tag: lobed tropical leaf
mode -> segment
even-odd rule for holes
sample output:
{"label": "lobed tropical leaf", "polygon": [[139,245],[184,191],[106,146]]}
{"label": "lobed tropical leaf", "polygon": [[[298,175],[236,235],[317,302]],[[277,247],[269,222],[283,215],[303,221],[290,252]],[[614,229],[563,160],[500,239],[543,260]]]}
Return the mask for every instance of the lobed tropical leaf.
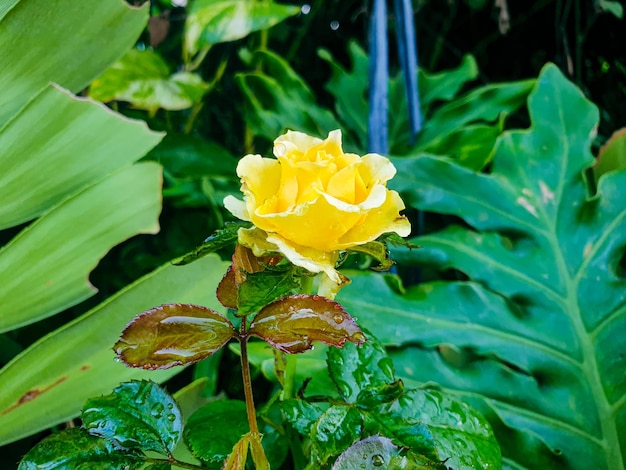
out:
{"label": "lobed tropical leaf", "polygon": [[532,125],[528,130],[506,131],[497,141],[490,174],[470,171],[451,160],[423,155],[398,161],[400,177],[396,182],[410,204],[423,210],[455,215],[465,221],[467,226],[454,226],[413,240],[424,248],[392,254],[401,263],[431,265],[441,270],[453,269],[468,277],[470,281],[435,281],[412,287],[400,295],[379,275],[350,275],[359,298],[340,293],[339,300],[387,344],[401,346],[392,356],[400,375],[422,382],[435,381],[477,405],[490,420],[502,446],[505,468],[603,469],[622,470],[626,467],[626,357],[623,353],[623,339],[626,334],[626,282],[621,265],[626,244],[626,211],[623,203],[626,171],[613,171],[599,178],[597,195],[591,197],[584,172],[594,163],[589,149],[597,127],[598,111],[553,65],[547,65],[542,72],[528,102]]}

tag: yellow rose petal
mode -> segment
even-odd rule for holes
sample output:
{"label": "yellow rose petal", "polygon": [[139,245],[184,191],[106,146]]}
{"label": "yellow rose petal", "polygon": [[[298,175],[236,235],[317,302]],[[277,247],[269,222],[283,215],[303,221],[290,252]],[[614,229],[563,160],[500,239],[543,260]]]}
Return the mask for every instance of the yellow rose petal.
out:
{"label": "yellow rose petal", "polygon": [[238,199],[231,195],[224,197],[223,203],[225,208],[238,218],[245,221],[250,221],[250,217],[247,210],[246,203]]}
{"label": "yellow rose petal", "polygon": [[362,223],[358,224],[344,235],[339,241],[340,249],[345,249],[372,241],[384,233],[391,232],[395,232],[400,236],[405,237],[409,235],[411,231],[411,227],[409,222],[404,216],[400,216],[399,212],[405,208],[404,203],[396,191],[388,191],[386,200],[382,206],[367,213]]}
{"label": "yellow rose petal", "polygon": [[274,140],[274,155],[277,157],[284,157],[295,150],[303,153],[312,147],[322,142],[321,139],[309,136],[301,132],[293,131],[287,131],[287,133]]}
{"label": "yellow rose petal", "polygon": [[337,260],[337,254],[313,249],[296,245],[289,242],[280,236],[275,234],[271,234],[267,236],[267,241],[276,245],[282,254],[294,264],[304,268],[313,273],[324,272],[334,283],[342,283],[341,277],[334,267]]}
{"label": "yellow rose petal", "polygon": [[376,183],[383,183],[393,178],[396,173],[396,169],[389,159],[377,154],[367,154],[361,158],[362,164],[358,167],[364,181],[370,181]]}
{"label": "yellow rose petal", "polygon": [[237,175],[242,179],[242,191],[247,195],[251,194],[257,202],[264,201],[276,194],[280,184],[281,169],[278,161],[274,159],[264,158],[259,155],[247,155],[239,161],[237,168]]}

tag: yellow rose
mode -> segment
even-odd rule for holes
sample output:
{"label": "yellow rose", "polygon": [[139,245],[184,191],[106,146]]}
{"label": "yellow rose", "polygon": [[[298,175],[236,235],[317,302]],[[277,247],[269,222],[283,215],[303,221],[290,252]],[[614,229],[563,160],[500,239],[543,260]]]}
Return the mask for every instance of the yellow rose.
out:
{"label": "yellow rose", "polygon": [[343,250],[372,241],[385,232],[395,232],[402,237],[410,234],[410,225],[407,219],[398,213],[406,207],[397,192],[387,189],[386,184],[396,173],[396,169],[388,159],[378,154],[357,155],[343,152],[341,144],[341,130],[334,130],[323,140],[298,132],[289,131],[274,141],[274,153],[276,159],[264,158],[259,155],[248,155],[241,159],[237,168],[237,174],[241,179],[244,202],[229,195],[224,201],[225,207],[237,217],[252,223],[263,232],[253,229],[239,233],[240,242],[254,250],[257,255],[269,251],[280,251],[293,263],[314,272],[325,272],[333,282],[340,284],[341,278],[334,268],[338,251]]}

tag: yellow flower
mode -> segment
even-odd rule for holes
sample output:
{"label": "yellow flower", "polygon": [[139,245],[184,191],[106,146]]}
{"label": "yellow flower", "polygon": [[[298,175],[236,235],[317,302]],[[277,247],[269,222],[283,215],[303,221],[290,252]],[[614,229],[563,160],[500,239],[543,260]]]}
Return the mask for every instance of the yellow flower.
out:
{"label": "yellow flower", "polygon": [[341,277],[334,269],[338,251],[373,241],[383,233],[394,232],[401,236],[409,236],[410,225],[407,219],[399,213],[405,206],[397,192],[387,189],[386,184],[395,174],[395,167],[388,159],[377,154],[357,155],[343,152],[341,144],[341,130],[334,130],[323,140],[298,132],[289,131],[274,141],[274,154],[278,159],[264,158],[259,155],[248,155],[241,159],[237,168],[237,174],[241,179],[244,202],[229,195],[224,201],[225,207],[237,217],[253,223],[256,228],[240,232],[239,237],[241,243],[253,249],[257,255],[270,251],[280,251],[293,263],[314,272],[325,272],[334,283],[341,284]]}

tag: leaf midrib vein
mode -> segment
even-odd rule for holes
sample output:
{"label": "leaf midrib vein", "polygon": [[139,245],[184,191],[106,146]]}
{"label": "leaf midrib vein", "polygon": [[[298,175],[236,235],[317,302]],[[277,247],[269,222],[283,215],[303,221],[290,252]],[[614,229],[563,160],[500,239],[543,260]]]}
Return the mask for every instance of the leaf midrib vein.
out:
{"label": "leaf midrib vein", "polygon": [[[503,341],[517,343],[528,346],[538,350],[545,351],[546,355],[552,356],[577,368],[581,369],[581,364],[573,358],[556,349],[542,343],[532,341],[526,337],[521,335],[502,331],[476,323],[464,323],[445,320],[435,319],[435,321],[450,329],[454,326],[462,327],[473,326],[479,331],[486,332],[498,331],[498,335],[492,334],[488,336],[503,337]],[[398,316],[414,319],[417,317],[433,319],[433,317],[421,314],[409,313],[403,310],[398,310],[381,305],[377,305],[376,310]],[[351,304],[359,307],[370,308],[372,304],[364,301],[351,299]]]}

